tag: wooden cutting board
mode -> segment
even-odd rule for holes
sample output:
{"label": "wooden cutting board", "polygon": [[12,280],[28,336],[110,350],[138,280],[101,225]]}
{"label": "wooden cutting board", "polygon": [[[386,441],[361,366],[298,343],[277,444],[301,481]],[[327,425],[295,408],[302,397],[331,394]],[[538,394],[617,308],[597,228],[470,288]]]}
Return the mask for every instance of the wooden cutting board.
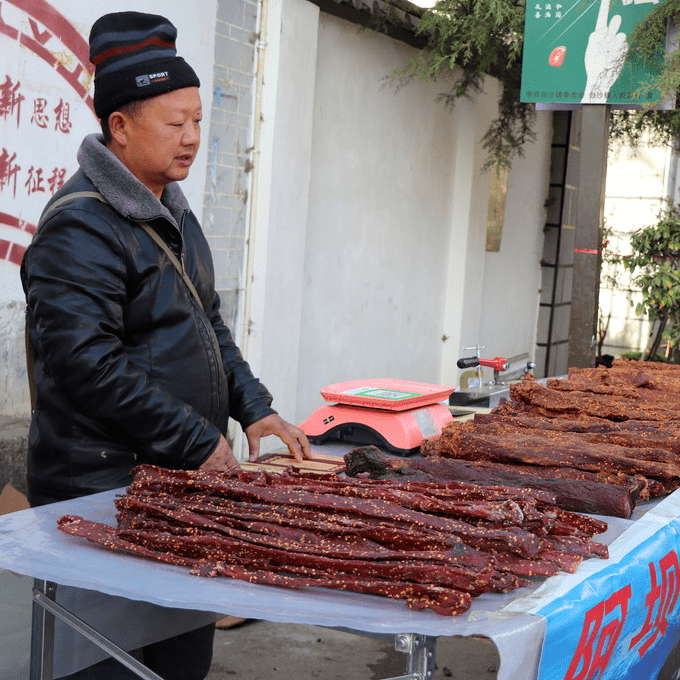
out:
{"label": "wooden cutting board", "polygon": [[301,463],[297,463],[293,457],[287,452],[277,452],[261,456],[256,463],[244,462],[241,463],[241,468],[245,470],[264,470],[276,472],[282,472],[289,468],[300,471],[330,474],[337,474],[344,470],[345,464],[343,457],[313,452],[313,459],[309,460],[305,460]]}

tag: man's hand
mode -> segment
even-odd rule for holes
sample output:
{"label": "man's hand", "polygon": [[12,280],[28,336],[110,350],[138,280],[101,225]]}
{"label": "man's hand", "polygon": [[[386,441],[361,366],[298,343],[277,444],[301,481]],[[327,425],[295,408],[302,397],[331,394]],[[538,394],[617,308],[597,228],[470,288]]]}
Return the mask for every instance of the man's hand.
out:
{"label": "man's hand", "polygon": [[224,436],[220,436],[218,445],[211,455],[199,466],[199,469],[206,470],[213,470],[220,471],[235,467],[240,467],[238,462],[233,454],[229,445]]}
{"label": "man's hand", "polygon": [[272,414],[246,427],[245,432],[248,442],[250,462],[255,462],[259,456],[260,440],[264,436],[276,435],[285,443],[297,462],[301,463],[305,458],[310,459],[311,453],[308,439],[301,429],[285,421],[277,414]]}

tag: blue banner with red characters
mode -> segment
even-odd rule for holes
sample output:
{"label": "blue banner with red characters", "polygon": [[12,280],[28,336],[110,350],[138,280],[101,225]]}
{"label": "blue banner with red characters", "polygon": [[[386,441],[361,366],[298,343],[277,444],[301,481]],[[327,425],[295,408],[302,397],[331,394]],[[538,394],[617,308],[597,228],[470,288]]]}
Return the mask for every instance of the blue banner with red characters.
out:
{"label": "blue banner with red characters", "polygon": [[547,618],[547,628],[539,672],[539,680],[680,680],[680,521],[675,514],[680,503],[674,498],[656,519],[656,525],[641,519],[642,525],[634,524],[609,547],[614,556],[605,567],[589,576],[563,594],[549,601],[534,612]]}

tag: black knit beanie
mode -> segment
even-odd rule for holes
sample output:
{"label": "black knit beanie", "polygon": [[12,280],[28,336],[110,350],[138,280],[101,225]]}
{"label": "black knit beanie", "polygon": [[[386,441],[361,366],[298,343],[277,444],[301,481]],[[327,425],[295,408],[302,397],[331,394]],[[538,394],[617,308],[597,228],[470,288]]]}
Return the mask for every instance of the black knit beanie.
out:
{"label": "black knit beanie", "polygon": [[105,118],[122,105],[134,100],[144,99],[185,87],[199,86],[200,82],[195,72],[182,58],[177,56],[175,44],[177,33],[175,26],[167,19],[161,16],[130,11],[104,15],[95,22],[89,35],[90,59],[95,66],[94,93],[94,106],[96,114],[101,118]]}

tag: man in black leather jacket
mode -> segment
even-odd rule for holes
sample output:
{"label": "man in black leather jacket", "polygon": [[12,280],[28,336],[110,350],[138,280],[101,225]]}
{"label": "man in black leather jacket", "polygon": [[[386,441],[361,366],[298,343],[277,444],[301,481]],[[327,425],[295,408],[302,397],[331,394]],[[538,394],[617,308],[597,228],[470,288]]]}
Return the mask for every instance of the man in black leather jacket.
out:
{"label": "man in black leather jacket", "polygon": [[[34,506],[128,485],[135,464],[150,463],[169,468],[216,469],[238,465],[225,438],[229,416],[239,421],[248,439],[251,461],[258,456],[260,437],[278,434],[298,461],[310,456],[308,441],[300,429],[282,420],[271,407],[272,396],[252,373],[221,318],[209,245],[177,182],[186,177],[199,147],[201,107],[196,74],[175,52],[176,28],[165,18],[153,15],[128,12],[105,15],[95,23],[90,36],[91,58],[96,67],[94,104],[105,134],[85,137],[78,154],[80,169],[49,202],[36,235],[22,262],[21,275],[27,299],[29,339],[35,354],[34,369],[36,396],[29,440],[28,469],[29,499]],[[154,238],[155,232],[179,261],[178,269]],[[175,678],[203,677],[179,669]],[[111,671],[82,677],[119,677]]]}

